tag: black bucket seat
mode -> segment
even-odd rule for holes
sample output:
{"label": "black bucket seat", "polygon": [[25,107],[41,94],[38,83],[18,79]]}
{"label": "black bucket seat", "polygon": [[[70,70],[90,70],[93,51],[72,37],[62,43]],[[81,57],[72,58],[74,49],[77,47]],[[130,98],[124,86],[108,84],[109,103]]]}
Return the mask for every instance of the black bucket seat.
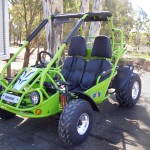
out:
{"label": "black bucket seat", "polygon": [[85,69],[85,65],[86,63],[84,59],[82,58],[86,56],[86,41],[84,37],[80,36],[74,36],[71,40],[70,46],[69,48],[68,55],[71,57],[69,57],[64,61],[64,65],[62,70],[62,74],[64,77],[66,81],[70,83],[69,89],[70,89],[79,85],[81,82],[82,77]]}
{"label": "black bucket seat", "polygon": [[[106,59],[110,59],[112,56],[111,45],[110,38],[109,38],[105,36],[99,36],[95,38],[94,44],[92,50],[91,56],[95,57],[94,58],[86,63],[85,71],[84,72],[81,83],[80,84],[76,89],[73,89],[73,91],[84,91],[90,88],[95,85],[98,77],[101,76],[100,81],[100,82],[106,79],[110,74],[112,66],[110,62]],[[105,72],[108,71],[108,72],[106,75]]]}

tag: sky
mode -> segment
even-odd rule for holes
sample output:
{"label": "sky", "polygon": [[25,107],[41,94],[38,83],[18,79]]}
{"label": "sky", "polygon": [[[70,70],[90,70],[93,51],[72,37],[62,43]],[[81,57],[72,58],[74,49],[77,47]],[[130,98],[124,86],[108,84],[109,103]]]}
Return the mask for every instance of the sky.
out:
{"label": "sky", "polygon": [[150,0],[130,0],[133,4],[134,9],[135,8],[139,7],[143,8],[143,9],[148,15],[150,19]]}

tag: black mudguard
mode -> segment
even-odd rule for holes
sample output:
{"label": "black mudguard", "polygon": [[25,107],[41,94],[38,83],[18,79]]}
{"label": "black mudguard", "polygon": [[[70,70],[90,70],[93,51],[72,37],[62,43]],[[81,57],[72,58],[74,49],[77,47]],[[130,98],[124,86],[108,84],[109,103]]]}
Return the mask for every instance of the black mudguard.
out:
{"label": "black mudguard", "polygon": [[129,80],[132,75],[134,68],[132,65],[120,65],[117,70],[117,74],[113,80],[112,83],[112,88],[117,89],[115,90],[119,90],[125,87],[126,84]]}
{"label": "black mudguard", "polygon": [[80,92],[76,93],[76,94],[80,100],[81,99],[88,101],[93,109],[95,111],[99,112],[99,110],[96,104],[92,99],[91,97],[86,94],[82,92]]}

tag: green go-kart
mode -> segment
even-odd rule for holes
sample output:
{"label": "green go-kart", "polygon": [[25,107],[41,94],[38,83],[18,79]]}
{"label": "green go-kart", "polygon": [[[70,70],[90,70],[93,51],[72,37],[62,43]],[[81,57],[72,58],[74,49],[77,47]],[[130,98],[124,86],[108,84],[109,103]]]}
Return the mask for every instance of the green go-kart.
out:
{"label": "green go-kart", "polygon": [[[123,65],[117,66],[118,62],[124,51],[123,34],[121,30],[114,28],[113,24],[112,15],[109,11],[103,11],[98,13],[72,14],[53,15],[44,20],[38,27],[29,37],[25,43],[8,62],[3,69],[0,80],[1,97],[0,102],[0,115],[2,119],[12,119],[16,114],[24,117],[33,118],[49,117],[56,114],[60,114],[58,129],[59,136],[64,143],[69,146],[73,146],[81,144],[87,137],[92,126],[93,116],[92,118],[93,111],[99,111],[97,105],[110,97],[110,89],[114,89],[116,94],[116,98],[120,105],[126,107],[133,107],[139,99],[141,91],[141,81],[139,75],[133,72],[133,66],[129,65]],[[39,53],[39,64],[34,66],[27,67],[18,72],[14,78],[10,79],[5,77],[5,72],[7,68],[11,63],[19,54],[31,41],[46,24],[50,19],[56,23],[65,23],[74,18],[79,19],[77,23],[71,32],[67,37],[58,51],[53,57],[50,53],[43,51]],[[91,22],[94,21],[103,21],[108,22],[110,28],[111,34],[110,36],[99,36],[95,37],[92,47],[88,49],[85,37],[82,36],[82,24],[85,22]],[[70,46],[68,52],[68,56],[64,62],[60,63],[63,52],[70,41]],[[74,36],[79,29],[80,35]],[[45,59],[48,57],[52,59],[49,62]]]}

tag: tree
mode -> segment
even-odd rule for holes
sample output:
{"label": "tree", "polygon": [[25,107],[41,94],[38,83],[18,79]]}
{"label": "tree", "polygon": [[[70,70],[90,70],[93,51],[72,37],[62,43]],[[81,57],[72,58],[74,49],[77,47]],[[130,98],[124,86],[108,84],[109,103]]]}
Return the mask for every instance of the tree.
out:
{"label": "tree", "polygon": [[148,21],[148,16],[146,12],[140,7],[139,7],[137,19],[137,22],[135,22],[135,27],[137,31],[144,31],[145,29],[146,22]]}
{"label": "tree", "polygon": [[[51,48],[50,43],[52,43],[52,30],[51,21],[50,21],[46,24],[45,28],[46,32],[46,38],[47,48],[50,53],[52,53],[52,52]],[[45,20],[48,16],[52,16],[51,15],[50,3],[49,0],[42,0],[43,12]]]}
{"label": "tree", "polygon": [[[79,12],[80,4],[80,0],[63,0],[64,13],[78,13]],[[70,32],[71,31],[73,26],[76,24],[76,20],[74,19],[70,19],[70,22],[69,23],[64,25],[63,30],[63,37],[66,38],[66,37]]]}
{"label": "tree", "polygon": [[[150,38],[149,37],[149,22],[150,24],[147,13],[141,8],[139,6],[139,8],[136,15],[136,20],[134,22],[133,30],[130,35],[132,38],[132,43],[136,46],[137,50],[139,50],[141,45],[143,44],[145,45],[149,45],[148,43]],[[146,38],[145,36],[146,34]]]}
{"label": "tree", "polygon": [[[89,37],[93,37],[94,35],[94,37],[99,35],[100,29],[100,22],[91,22],[91,24],[89,32]],[[96,12],[94,13],[99,12],[102,10],[102,0],[93,0],[92,11],[92,12]],[[89,41],[93,41],[91,38]]]}
{"label": "tree", "polygon": [[[90,0],[81,0],[80,8],[80,12],[83,13],[88,13],[89,12],[89,8]],[[86,23],[84,23],[82,27],[83,27],[83,32],[86,33]]]}
{"label": "tree", "polygon": [[[61,25],[55,24],[50,21],[49,26],[49,28],[47,25],[46,30],[46,31],[48,46],[49,49],[53,55],[57,52],[61,45],[63,37],[63,26]],[[63,12],[63,0],[44,0],[42,1],[43,3],[43,8],[44,16],[45,18],[52,14],[54,15],[57,14],[62,14]]]}
{"label": "tree", "polygon": [[[12,7],[10,7],[10,13],[13,20],[13,24],[18,28],[20,28],[22,34],[23,40],[26,40],[29,36],[43,19],[42,16],[42,8],[41,1],[39,0],[10,0]],[[32,41],[32,44],[29,44],[26,48],[25,55],[24,53],[24,58],[23,67],[24,67],[28,66],[29,62],[30,56],[40,45],[43,45],[45,39],[43,33],[39,33],[39,35],[35,37]]]}
{"label": "tree", "polygon": [[[64,12],[67,13],[78,13],[79,11],[80,6],[80,2],[81,0],[63,0],[63,5],[64,3],[63,7],[64,5]],[[87,0],[82,0],[84,1],[85,1]]]}
{"label": "tree", "polygon": [[[132,3],[128,0],[110,0],[112,1],[108,0],[105,0],[104,6],[104,10],[109,10],[113,15],[114,26],[121,29],[123,31],[126,42],[128,42],[129,38],[129,34],[131,31],[133,27],[135,19],[135,10],[133,10]],[[101,33],[103,33],[103,29],[102,27]]]}
{"label": "tree", "polygon": [[144,33],[146,36],[146,45],[150,47],[150,19],[147,19],[146,23],[145,21],[145,33]]}
{"label": "tree", "polygon": [[[139,38],[145,42],[144,44],[148,46],[150,46],[150,19],[148,17],[147,13],[141,8],[139,8],[138,18],[135,26],[136,27],[136,31],[139,36]],[[146,37],[144,40],[141,35],[142,34],[144,34]],[[138,48],[139,49],[140,44],[139,42]]]}

